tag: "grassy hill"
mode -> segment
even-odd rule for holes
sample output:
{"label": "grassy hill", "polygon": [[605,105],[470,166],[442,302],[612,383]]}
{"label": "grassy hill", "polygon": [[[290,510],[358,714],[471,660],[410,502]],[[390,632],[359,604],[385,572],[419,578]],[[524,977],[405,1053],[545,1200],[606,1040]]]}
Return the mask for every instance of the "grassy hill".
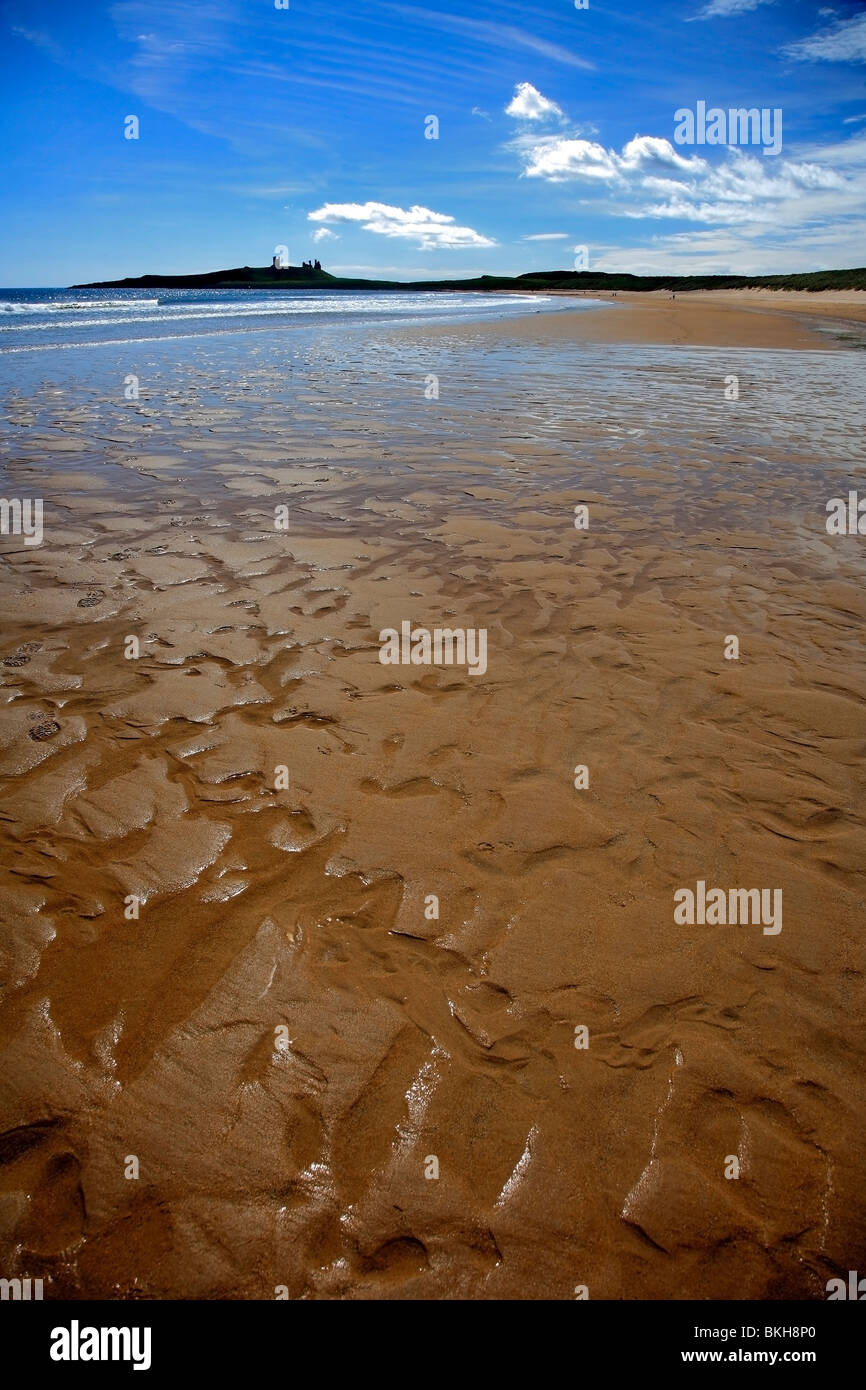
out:
{"label": "grassy hill", "polygon": [[515,277],[486,275],[469,279],[404,282],[336,277],[325,271],[300,268],[243,267],[184,276],[157,275],[153,274],[119,280],[73,285],[73,289],[108,288],[150,289],[167,288],[209,289],[287,289],[470,291],[486,292],[563,290],[582,291],[630,291],[634,292],[730,289],[760,289],[818,291],[837,290],[866,290],[866,268],[764,276],[716,275],[696,276],[636,276],[631,274],[569,271],[531,272]]}

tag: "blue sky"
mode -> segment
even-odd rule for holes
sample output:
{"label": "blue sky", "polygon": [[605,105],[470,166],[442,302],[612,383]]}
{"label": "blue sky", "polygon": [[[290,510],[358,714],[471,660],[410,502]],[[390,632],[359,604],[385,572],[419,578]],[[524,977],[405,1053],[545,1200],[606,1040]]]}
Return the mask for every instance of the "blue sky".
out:
{"label": "blue sky", "polygon": [[[277,246],[286,245],[292,265],[316,255],[333,272],[405,279],[572,267],[577,247],[586,246],[590,269],[752,273],[864,265],[866,255],[866,3],[817,4],[810,0],[592,0],[581,10],[570,0],[419,0],[415,3],[290,0],[286,10],[267,0],[118,0],[64,0],[56,5],[1,0],[0,124],[4,157],[0,284],[39,286],[154,272],[179,273],[269,263]],[[765,155],[761,146],[676,144],[675,111],[707,107],[782,110],[781,153]],[[139,139],[124,139],[125,118],[138,116]],[[432,115],[438,120],[438,139],[424,138]]]}

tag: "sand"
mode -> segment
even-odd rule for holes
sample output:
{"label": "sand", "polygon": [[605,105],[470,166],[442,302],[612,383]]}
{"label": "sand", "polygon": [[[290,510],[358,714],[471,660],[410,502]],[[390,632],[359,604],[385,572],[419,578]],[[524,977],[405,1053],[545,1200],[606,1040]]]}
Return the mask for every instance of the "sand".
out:
{"label": "sand", "polygon": [[[0,1269],[46,1279],[46,1297],[516,1299],[823,1298],[826,1280],[866,1259],[863,1189],[863,539],[826,534],[824,499],[855,483],[853,354],[813,325],[814,298],[794,310],[676,298],[520,321],[389,332],[395,363],[426,353],[420,377],[365,383],[322,375],[282,403],[278,374],[255,359],[215,405],[195,376],[131,409],[104,397],[84,408],[64,393],[17,403],[6,477],[51,501],[44,545],[1,538],[0,769],[3,779]],[[403,620],[487,630],[488,670],[381,665],[377,633]],[[603,375],[590,353],[568,392],[546,377],[550,355],[583,342],[734,346],[734,357],[658,357],[659,395],[631,396],[629,357]],[[673,893],[697,884],[783,889],[784,927],[677,925]],[[536,365],[491,391],[475,374],[480,356],[504,365],[517,350]],[[441,342],[465,368],[424,401],[423,370],[435,371]],[[743,380],[743,416],[722,395],[728,368]],[[274,530],[273,507],[290,504],[290,531]],[[589,507],[589,530],[574,529],[575,506]],[[740,660],[724,659],[729,635],[739,635]]]}
{"label": "sand", "polygon": [[[545,292],[549,297],[597,301],[605,307],[595,310],[586,308],[578,315],[536,317],[532,323],[539,336],[570,341],[650,343],[670,345],[821,350],[862,344],[863,334],[859,326],[866,321],[866,291],[816,293],[738,290],[676,293],[661,291],[649,293],[597,292],[575,295],[570,292]],[[497,323],[490,323],[487,331],[496,332]]]}

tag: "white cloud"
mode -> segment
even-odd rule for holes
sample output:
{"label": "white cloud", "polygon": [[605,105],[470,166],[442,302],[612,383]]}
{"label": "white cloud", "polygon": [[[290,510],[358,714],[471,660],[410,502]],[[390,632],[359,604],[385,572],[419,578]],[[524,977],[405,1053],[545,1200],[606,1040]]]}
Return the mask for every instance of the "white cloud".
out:
{"label": "white cloud", "polygon": [[360,223],[364,230],[391,238],[403,238],[415,241],[422,250],[484,248],[496,245],[495,241],[482,235],[470,228],[456,225],[453,217],[416,205],[407,210],[377,202],[369,201],[365,203],[328,204],[307,215],[310,221],[324,223]]}
{"label": "white cloud", "polygon": [[320,227],[314,233],[312,239],[314,243],[319,243],[330,240],[338,240],[339,236],[326,227]]}
{"label": "white cloud", "polygon": [[724,18],[737,16],[754,10],[765,3],[774,3],[776,0],[709,0],[708,4],[697,15],[690,17],[695,20],[705,20],[713,18]]}
{"label": "white cloud", "polygon": [[513,98],[505,110],[506,114],[515,118],[528,121],[545,120],[563,117],[562,109],[554,102],[545,97],[529,82],[524,82],[517,85]]}
{"label": "white cloud", "polygon": [[540,178],[556,183],[579,179],[606,181],[615,180],[617,176],[616,155],[599,144],[579,138],[550,136],[541,138],[511,143],[520,150],[524,161],[524,176],[532,178]]}
{"label": "white cloud", "polygon": [[788,56],[800,61],[866,62],[866,12],[846,20],[842,20],[815,34],[787,45],[783,51]]}
{"label": "white cloud", "polygon": [[489,113],[476,106],[474,106],[471,111],[471,115],[480,117],[489,122],[493,121]]}
{"label": "white cloud", "polygon": [[556,136],[539,137],[521,136],[511,146],[519,151],[524,161],[524,176],[558,183],[579,180],[607,183],[621,182],[632,174],[674,171],[699,173],[709,168],[702,158],[680,155],[666,139],[648,136],[635,136],[619,153],[600,144],[583,138]]}
{"label": "white cloud", "polygon": [[648,171],[654,168],[667,169],[688,172],[699,172],[706,167],[704,160],[698,156],[688,157],[677,152],[666,138],[636,135],[624,146],[622,154],[622,167],[629,171]]}
{"label": "white cloud", "polygon": [[[663,201],[629,212],[630,216],[683,219],[720,225],[733,225],[751,222],[775,223],[780,218],[779,209],[782,204],[792,208],[795,222],[804,220],[796,211],[797,202],[809,194],[843,191],[846,183],[838,173],[815,164],[787,162],[769,170],[763,160],[737,152],[732,152],[723,166],[708,169],[700,178],[687,181],[645,179],[642,184],[646,191],[660,193]],[[817,204],[813,203],[810,210],[814,213]]]}
{"label": "white cloud", "polygon": [[[598,207],[598,193],[602,194],[605,214],[635,220],[677,221],[736,230],[738,236],[776,233],[785,228],[784,245],[792,241],[798,229],[829,235],[830,229],[839,230],[847,247],[863,234],[866,211],[866,133],[862,133],[829,147],[815,147],[798,160],[777,158],[769,161],[746,149],[727,146],[722,157],[713,161],[698,155],[686,155],[665,139],[637,134],[619,151],[571,134],[541,136],[524,133],[507,146],[521,157],[523,176],[554,184],[582,185],[584,205]],[[853,261],[862,261],[862,248]]]}
{"label": "white cloud", "polygon": [[568,239],[570,234],[566,233],[549,233],[545,234],[536,234],[524,236],[521,240],[528,242],[536,242],[562,240]]}

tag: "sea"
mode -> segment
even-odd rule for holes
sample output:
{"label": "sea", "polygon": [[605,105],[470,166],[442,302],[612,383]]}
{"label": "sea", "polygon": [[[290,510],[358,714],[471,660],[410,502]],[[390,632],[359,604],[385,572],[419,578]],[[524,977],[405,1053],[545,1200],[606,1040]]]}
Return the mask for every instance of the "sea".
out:
{"label": "sea", "polygon": [[101,385],[133,373],[151,379],[221,362],[229,374],[251,356],[274,353],[297,373],[375,361],[379,341],[395,326],[451,325],[600,306],[600,301],[534,294],[395,291],[202,290],[78,289],[0,289],[0,387],[27,394],[50,384],[70,389]]}
{"label": "sea", "polygon": [[322,322],[336,324],[456,322],[584,307],[598,307],[599,301],[525,294],[395,291],[201,290],[138,290],[0,289],[0,353],[18,353],[148,342],[157,339],[194,339],[208,335],[285,329]]}

